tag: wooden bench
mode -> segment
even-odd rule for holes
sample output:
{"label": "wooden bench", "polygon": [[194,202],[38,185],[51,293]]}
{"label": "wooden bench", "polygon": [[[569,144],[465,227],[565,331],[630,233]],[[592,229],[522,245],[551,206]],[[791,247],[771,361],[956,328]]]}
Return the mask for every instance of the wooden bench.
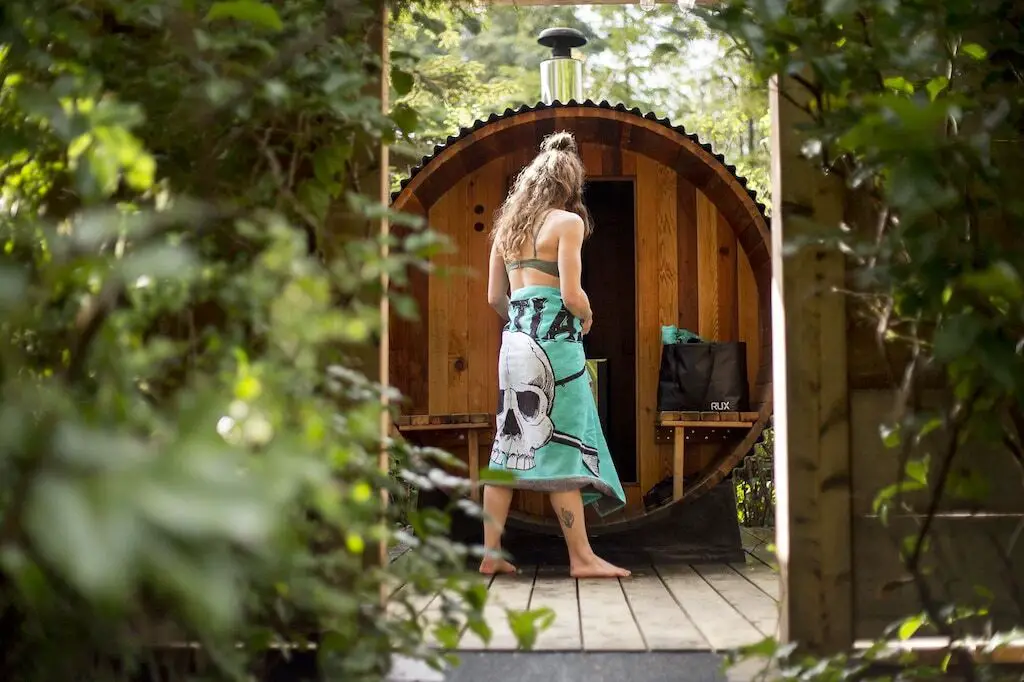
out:
{"label": "wooden bench", "polygon": [[685,457],[685,445],[687,438],[695,435],[695,429],[704,432],[704,440],[715,438],[725,439],[734,436],[736,430],[749,429],[758,419],[758,412],[659,412],[657,419],[657,427],[672,428],[673,434],[673,501],[683,498],[683,480]]}
{"label": "wooden bench", "polygon": [[466,439],[469,478],[472,483],[471,497],[476,503],[480,500],[479,477],[479,465],[480,431],[493,428],[494,415],[487,413],[466,413],[460,414],[403,415],[396,418],[394,425],[403,436],[408,434],[436,432],[441,431],[456,432]]}

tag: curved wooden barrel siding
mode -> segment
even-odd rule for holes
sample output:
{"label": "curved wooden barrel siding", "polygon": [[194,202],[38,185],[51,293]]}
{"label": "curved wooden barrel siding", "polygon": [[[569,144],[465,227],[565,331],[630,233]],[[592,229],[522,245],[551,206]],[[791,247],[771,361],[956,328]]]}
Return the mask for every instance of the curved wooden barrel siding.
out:
{"label": "curved wooden barrel siding", "polygon": [[[448,280],[415,273],[408,289],[420,307],[420,321],[410,323],[392,314],[390,340],[391,382],[409,398],[403,414],[494,413],[497,390],[496,362],[502,324],[486,303],[486,277],[492,216],[504,198],[510,179],[535,155],[545,134],[564,129],[575,133],[589,178],[636,179],[637,421],[638,485],[626,486],[630,505],[620,518],[642,514],[642,494],[672,472],[672,441],[656,434],[656,399],[660,354],[660,325],[677,324],[710,339],[746,341],[752,408],[761,415],[752,429],[723,445],[688,446],[686,474],[700,474],[698,481],[688,486],[684,500],[694,498],[724,478],[756,442],[771,411],[770,243],[764,215],[741,183],[723,163],[682,131],[632,112],[589,104],[521,109],[490,121],[445,146],[407,181],[392,203],[396,209],[425,216],[433,228],[448,235],[458,252],[436,258],[435,265],[456,270]],[[535,517],[551,516],[542,494],[518,492],[513,508]],[[481,468],[487,464],[489,434],[482,436]],[[460,453],[459,443],[438,441],[438,445]]]}

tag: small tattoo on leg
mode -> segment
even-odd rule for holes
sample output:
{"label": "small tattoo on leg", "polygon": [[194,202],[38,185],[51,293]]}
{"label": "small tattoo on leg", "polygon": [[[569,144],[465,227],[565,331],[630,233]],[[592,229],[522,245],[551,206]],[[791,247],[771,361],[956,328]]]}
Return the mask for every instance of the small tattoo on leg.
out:
{"label": "small tattoo on leg", "polygon": [[574,521],[574,514],[564,508],[560,508],[560,518],[563,524],[567,528],[572,528]]}

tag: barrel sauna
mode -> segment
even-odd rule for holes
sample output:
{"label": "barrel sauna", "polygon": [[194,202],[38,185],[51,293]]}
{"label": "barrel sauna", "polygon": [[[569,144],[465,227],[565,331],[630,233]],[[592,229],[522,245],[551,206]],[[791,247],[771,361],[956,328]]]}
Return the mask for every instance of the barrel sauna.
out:
{"label": "barrel sauna", "polygon": [[[498,393],[497,360],[503,322],[487,304],[486,285],[492,221],[515,176],[538,152],[542,138],[558,130],[573,132],[588,175],[585,200],[596,227],[583,249],[583,283],[595,312],[594,329],[583,339],[588,358],[600,359],[606,370],[605,434],[627,495],[627,508],[609,517],[588,519],[591,529],[613,532],[659,516],[674,504],[689,504],[726,478],[752,450],[772,414],[769,233],[763,206],[719,154],[683,128],[636,109],[571,99],[564,105],[547,92],[550,102],[504,111],[459,132],[412,170],[392,198],[393,209],[422,216],[433,229],[447,235],[454,249],[433,259],[433,274],[416,270],[401,291],[416,300],[420,317],[413,322],[391,313],[389,341],[390,382],[404,395],[397,424],[418,442],[447,449],[468,462],[471,475],[488,465]],[[745,341],[751,401],[748,413],[658,413],[657,405],[662,325],[674,325],[697,332],[704,340]],[[558,532],[557,522],[544,493],[516,491],[510,520],[544,532]],[[647,509],[643,494],[675,475],[671,503]],[[556,47],[555,59],[574,61]]]}
{"label": "barrel sauna", "polygon": [[[497,357],[503,323],[486,302],[486,277],[492,219],[516,174],[534,157],[544,136],[561,129],[574,132],[588,174],[587,203],[595,222],[595,232],[584,246],[584,284],[596,313],[593,331],[585,340],[589,357],[599,357],[608,364],[608,439],[629,500],[625,512],[602,521],[613,523],[645,514],[642,495],[673,472],[673,433],[658,427],[657,394],[662,325],[675,324],[710,340],[746,342],[753,426],[712,435],[690,428],[694,442],[687,445],[685,503],[721,481],[751,450],[771,413],[770,257],[767,225],[762,208],[730,166],[682,129],[638,111],[589,102],[521,107],[464,130],[416,168],[393,199],[393,208],[425,217],[432,228],[447,235],[455,250],[434,259],[445,276],[414,273],[407,288],[421,310],[417,322],[391,316],[390,382],[406,396],[402,415],[488,414],[492,424],[497,395]],[[554,519],[542,494],[518,491],[512,508],[521,517]],[[486,467],[493,429],[480,429],[479,467]],[[439,445],[448,434],[438,430]],[[445,445],[458,453],[460,443]]]}

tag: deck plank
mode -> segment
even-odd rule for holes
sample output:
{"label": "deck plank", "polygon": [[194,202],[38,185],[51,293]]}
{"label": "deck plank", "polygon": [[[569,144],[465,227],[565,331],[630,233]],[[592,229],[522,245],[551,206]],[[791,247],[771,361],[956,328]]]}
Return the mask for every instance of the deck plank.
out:
{"label": "deck plank", "polygon": [[[444,644],[437,638],[437,629],[445,620],[444,606],[445,600],[443,595],[448,594],[459,605],[461,598],[458,593],[453,590],[440,590],[421,613],[427,629],[426,645],[436,648],[444,648]],[[456,641],[456,648],[460,648],[462,638],[466,630],[466,618],[461,610],[454,614],[452,624],[458,633]],[[480,577],[484,584],[488,587],[494,580],[494,576]]]}
{"label": "deck plank", "polygon": [[746,563],[729,563],[730,568],[739,573],[777,602],[780,594],[780,577],[778,572],[755,557],[748,556]]}
{"label": "deck plank", "polygon": [[597,651],[646,650],[645,643],[619,580],[603,579],[581,579],[576,582],[578,586],[582,644],[584,650]]}
{"label": "deck plank", "polygon": [[706,650],[710,648],[710,644],[686,613],[677,604],[666,586],[652,567],[633,569],[632,576],[621,583],[648,650]]}
{"label": "deck plank", "polygon": [[[460,598],[454,590],[441,590],[421,613],[426,629],[425,643],[429,646],[435,648],[446,648],[437,635],[437,629],[445,620],[444,606],[446,601],[444,597],[445,592],[458,604]],[[460,648],[458,640],[463,634],[466,619],[462,613],[458,612],[453,618],[452,624],[458,634],[456,648]]]}
{"label": "deck plank", "polygon": [[778,564],[777,559],[773,551],[769,549],[768,544],[762,544],[747,553],[754,557],[760,562],[774,571],[778,571]]}
{"label": "deck plank", "polygon": [[550,608],[556,615],[551,627],[539,634],[535,647],[536,650],[560,650],[579,651],[582,646],[578,596],[576,580],[568,576],[565,567],[540,567],[537,573],[529,606],[531,610],[544,607]]}
{"label": "deck plank", "polygon": [[429,628],[429,620],[425,613],[428,608],[437,600],[438,592],[427,594],[414,594],[410,583],[406,583],[390,594],[386,606],[386,613],[388,618],[394,620],[408,620],[414,612],[417,623],[423,628]]}
{"label": "deck plank", "polygon": [[524,567],[516,574],[504,574],[496,576],[490,586],[487,604],[484,608],[484,617],[492,632],[491,640],[486,645],[477,634],[467,629],[460,643],[460,649],[471,650],[517,650],[517,641],[508,620],[507,609],[523,611],[528,609],[536,575],[536,567]]}
{"label": "deck plank", "polygon": [[774,551],[770,548],[774,546],[775,538],[773,529],[767,528],[750,528],[741,526],[741,542],[744,550],[759,561],[777,571],[778,565]]}
{"label": "deck plank", "polygon": [[751,528],[744,526],[740,526],[740,534],[742,547],[749,552],[765,542],[759,536],[755,534]]}
{"label": "deck plank", "polygon": [[758,642],[763,638],[756,628],[727,601],[706,582],[692,567],[685,565],[666,565],[655,567],[659,575],[675,599],[708,641],[713,650],[729,649]]}
{"label": "deck plank", "polygon": [[735,570],[725,565],[696,565],[695,569],[721,597],[731,604],[733,608],[754,625],[763,636],[775,636],[778,622],[778,606],[777,602]]}

